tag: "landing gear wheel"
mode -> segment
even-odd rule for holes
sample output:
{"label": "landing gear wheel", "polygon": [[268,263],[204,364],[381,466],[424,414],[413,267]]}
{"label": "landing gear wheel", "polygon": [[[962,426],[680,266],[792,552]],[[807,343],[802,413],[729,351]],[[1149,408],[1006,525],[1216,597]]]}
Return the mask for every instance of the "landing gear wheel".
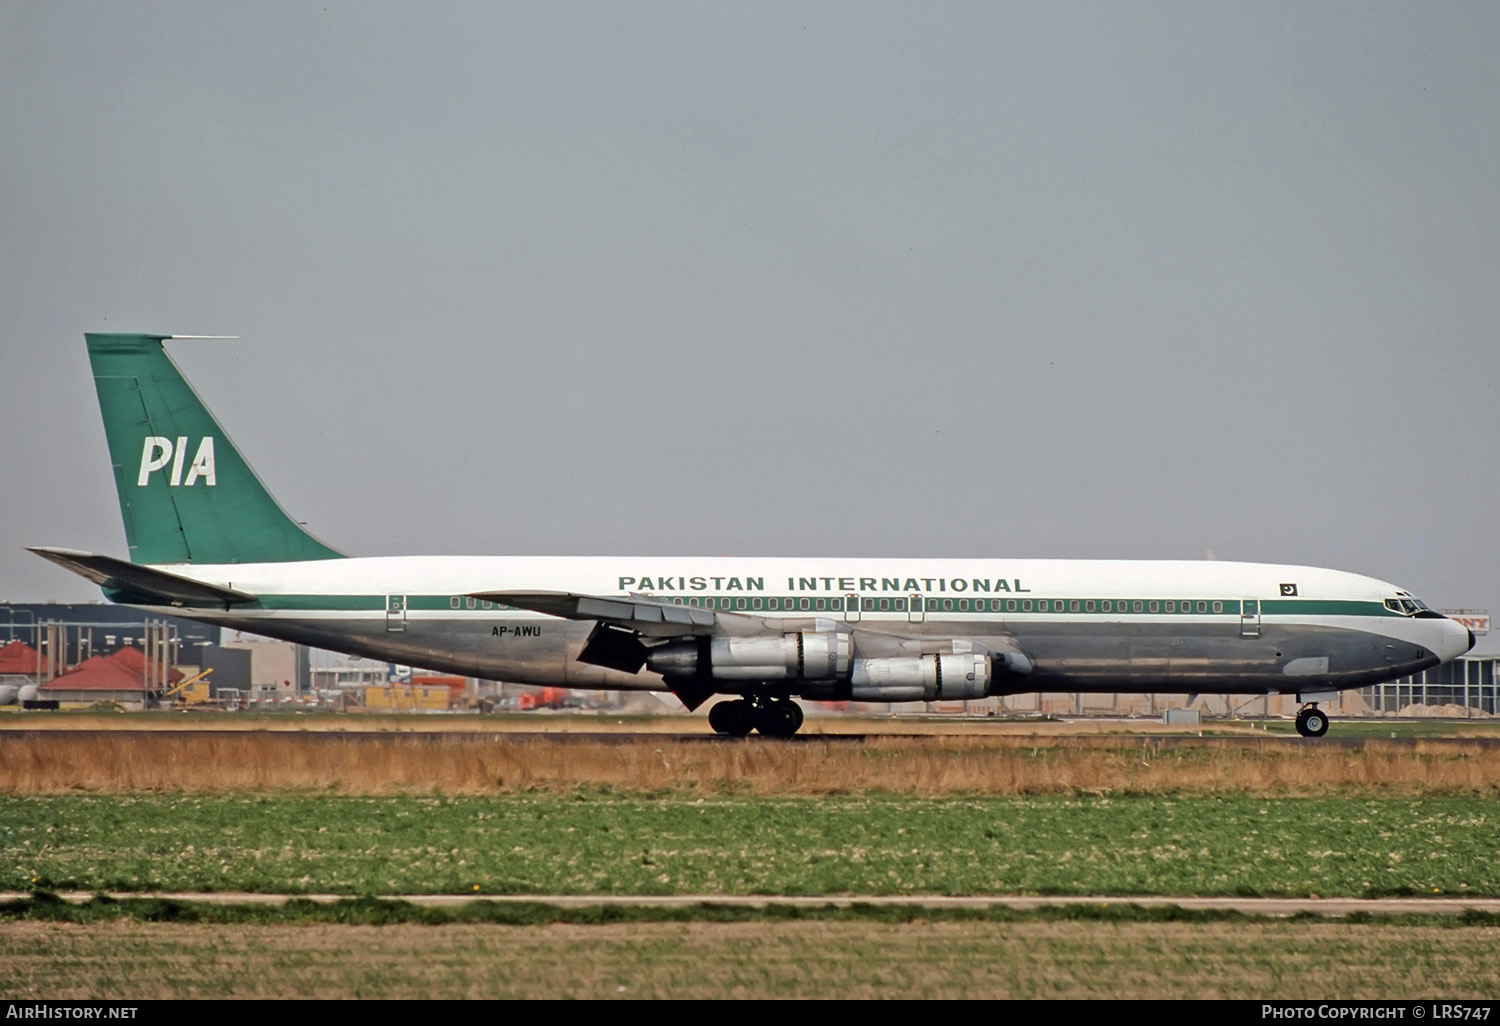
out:
{"label": "landing gear wheel", "polygon": [[719,702],[709,710],[708,718],[710,727],[718,734],[734,736],[744,736],[749,734],[756,724],[749,703],[743,700]]}
{"label": "landing gear wheel", "polygon": [[788,738],[794,735],[803,723],[804,716],[800,707],[795,702],[785,699],[772,699],[756,709],[756,728],[763,735],[770,737]]}
{"label": "landing gear wheel", "polygon": [[1320,737],[1327,733],[1329,722],[1327,716],[1313,704],[1305,707],[1299,711],[1296,720],[1296,726],[1299,733],[1305,737]]}

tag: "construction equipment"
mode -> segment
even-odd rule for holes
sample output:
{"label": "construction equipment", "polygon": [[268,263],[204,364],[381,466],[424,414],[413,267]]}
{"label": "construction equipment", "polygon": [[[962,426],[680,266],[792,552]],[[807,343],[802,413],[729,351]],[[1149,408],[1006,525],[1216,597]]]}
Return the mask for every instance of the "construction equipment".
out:
{"label": "construction equipment", "polygon": [[198,673],[184,679],[174,686],[164,692],[163,697],[179,704],[191,706],[211,702],[211,685],[207,677],[214,671],[211,667],[202,670]]}

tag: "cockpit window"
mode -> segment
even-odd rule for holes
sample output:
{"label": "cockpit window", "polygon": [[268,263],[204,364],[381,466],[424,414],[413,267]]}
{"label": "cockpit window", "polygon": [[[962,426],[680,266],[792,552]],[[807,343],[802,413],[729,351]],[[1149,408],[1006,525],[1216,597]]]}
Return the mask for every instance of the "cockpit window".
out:
{"label": "cockpit window", "polygon": [[1420,600],[1409,597],[1403,593],[1401,598],[1384,599],[1384,606],[1394,612],[1408,616],[1416,616],[1429,610],[1425,603]]}

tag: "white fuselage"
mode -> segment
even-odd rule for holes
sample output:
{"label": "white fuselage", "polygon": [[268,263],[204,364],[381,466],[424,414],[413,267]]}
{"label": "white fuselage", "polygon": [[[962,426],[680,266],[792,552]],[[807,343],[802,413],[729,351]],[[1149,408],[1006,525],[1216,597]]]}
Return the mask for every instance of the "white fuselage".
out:
{"label": "white fuselage", "polygon": [[512,682],[661,690],[672,686],[650,671],[628,674],[576,662],[590,626],[470,597],[501,591],[617,596],[641,593],[680,604],[757,616],[788,631],[831,628],[852,633],[857,653],[883,655],[904,652],[917,638],[1003,639],[1028,653],[1037,671],[1014,690],[1176,690],[1258,693],[1362,686],[1454,658],[1471,644],[1466,629],[1436,614],[1402,615],[1385,604],[1406,592],[1373,578],[1322,568],[1253,563],[1168,561],[606,557],[437,557],[348,558],[285,563],[160,566],[172,574],[261,597],[257,605],[219,610],[170,610],[234,627],[353,653]]}

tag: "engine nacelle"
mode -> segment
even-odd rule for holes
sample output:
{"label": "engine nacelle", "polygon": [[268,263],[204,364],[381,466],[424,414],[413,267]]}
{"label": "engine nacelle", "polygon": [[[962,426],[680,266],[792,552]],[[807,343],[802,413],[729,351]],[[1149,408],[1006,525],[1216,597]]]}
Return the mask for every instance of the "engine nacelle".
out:
{"label": "engine nacelle", "polygon": [[718,637],[668,643],[648,650],[646,663],[649,669],[670,678],[689,678],[707,676],[722,680],[757,681],[786,680],[833,680],[848,674],[852,658],[852,640],[849,634],[830,632],[798,632],[775,637]]}
{"label": "engine nacelle", "polygon": [[858,701],[926,701],[983,698],[988,692],[991,673],[989,658],[984,653],[960,653],[904,657],[861,659],[855,661],[851,683],[851,699]]}

